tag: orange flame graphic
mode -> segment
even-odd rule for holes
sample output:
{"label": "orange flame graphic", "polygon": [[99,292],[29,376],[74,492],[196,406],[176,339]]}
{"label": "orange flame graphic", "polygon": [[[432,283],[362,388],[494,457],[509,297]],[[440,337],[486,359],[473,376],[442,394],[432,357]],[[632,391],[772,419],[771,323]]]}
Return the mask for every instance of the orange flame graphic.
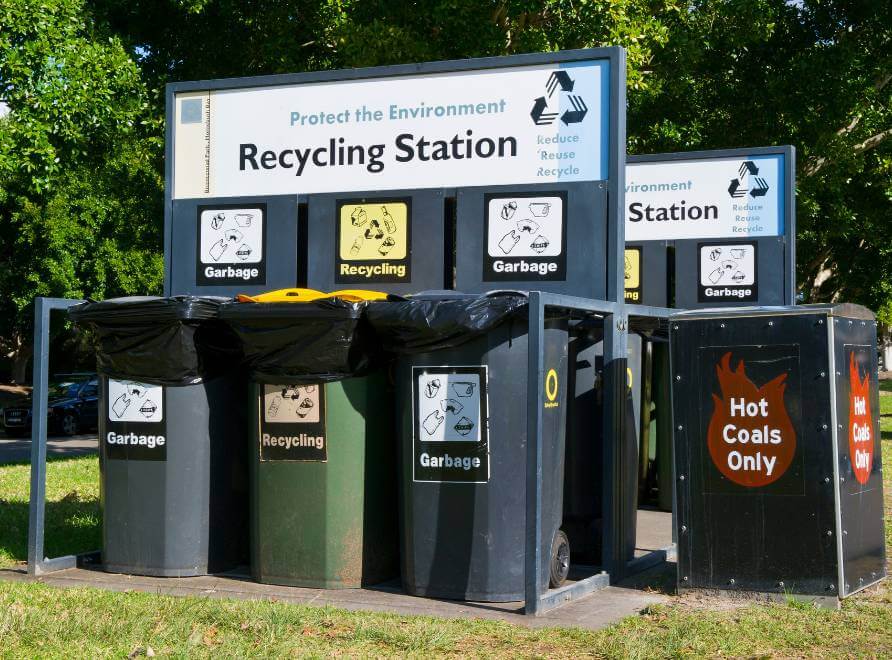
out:
{"label": "orange flame graphic", "polygon": [[716,369],[722,397],[712,394],[715,406],[707,431],[707,444],[711,458],[721,473],[733,482],[746,487],[760,487],[773,483],[786,472],[793,460],[796,448],[796,435],[784,402],[787,374],[783,373],[759,388],[746,376],[743,359],[733,371],[730,366],[731,351],[723,355]]}
{"label": "orange flame graphic", "polygon": [[849,449],[851,462],[857,481],[862,484],[866,484],[870,477],[874,448],[874,427],[871,414],[870,403],[870,376],[869,371],[862,380],[855,359],[855,354],[853,350],[850,354],[849,373],[850,386],[849,407]]}

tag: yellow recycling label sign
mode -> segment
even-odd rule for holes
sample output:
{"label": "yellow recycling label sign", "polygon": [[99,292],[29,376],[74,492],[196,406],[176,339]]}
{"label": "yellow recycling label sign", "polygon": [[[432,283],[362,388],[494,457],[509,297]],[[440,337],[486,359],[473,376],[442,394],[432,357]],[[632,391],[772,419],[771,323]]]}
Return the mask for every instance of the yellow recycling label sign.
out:
{"label": "yellow recycling label sign", "polygon": [[624,254],[624,276],[625,302],[632,303],[640,303],[642,298],[641,265],[641,247],[634,247],[630,248],[626,248]]}
{"label": "yellow recycling label sign", "polygon": [[338,250],[336,281],[345,283],[366,282],[400,282],[409,280],[410,234],[410,207],[406,200],[379,200],[364,203],[342,202],[338,204],[338,230],[337,234]]}

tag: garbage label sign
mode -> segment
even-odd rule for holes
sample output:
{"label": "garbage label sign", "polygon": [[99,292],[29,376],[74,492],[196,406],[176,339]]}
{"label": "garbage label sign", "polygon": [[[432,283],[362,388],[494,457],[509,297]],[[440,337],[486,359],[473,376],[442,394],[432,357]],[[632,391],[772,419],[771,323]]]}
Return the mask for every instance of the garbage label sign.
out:
{"label": "garbage label sign", "polygon": [[757,243],[752,242],[726,244],[704,243],[698,244],[699,258],[698,270],[699,274],[698,295],[698,302],[754,302],[758,298],[757,275]]}
{"label": "garbage label sign", "polygon": [[367,203],[360,201],[342,201],[338,203],[337,244],[337,252],[335,281],[339,283],[384,283],[407,282],[411,280],[411,209],[409,199],[394,200],[377,200]]}
{"label": "garbage label sign", "polygon": [[566,279],[566,192],[519,194],[511,196],[496,194],[485,195],[485,216],[486,248],[483,267],[483,281],[546,281]]}
{"label": "garbage label sign", "polygon": [[108,378],[106,387],[108,408],[104,440],[106,456],[111,459],[136,460],[166,460],[167,435],[164,420],[164,390],[162,386],[147,384],[129,380],[119,380]]}
{"label": "garbage label sign", "polygon": [[266,284],[266,273],[264,253],[265,237],[265,206],[247,207],[199,207],[198,214],[197,268],[196,281],[201,285]]}
{"label": "garbage label sign", "polygon": [[489,477],[487,392],[487,370],[485,366],[468,367],[413,367],[413,405],[414,465],[413,476],[415,481],[486,483]]}
{"label": "garbage label sign", "polygon": [[300,385],[279,385],[265,384],[259,398],[259,455],[261,461],[327,461],[327,445],[325,427],[325,401],[323,384]]}

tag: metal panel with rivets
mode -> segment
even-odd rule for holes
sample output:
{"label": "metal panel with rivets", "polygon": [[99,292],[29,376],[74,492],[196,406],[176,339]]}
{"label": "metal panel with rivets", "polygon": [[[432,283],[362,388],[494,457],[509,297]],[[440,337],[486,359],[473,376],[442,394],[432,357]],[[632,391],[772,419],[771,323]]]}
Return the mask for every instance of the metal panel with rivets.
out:
{"label": "metal panel with rivets", "polygon": [[[835,600],[882,576],[883,518],[877,418],[864,423],[863,415],[877,409],[875,326],[871,312],[853,305],[816,305],[812,306],[688,311],[673,315],[670,324],[673,415],[676,455],[678,560],[679,589],[724,589]],[[856,364],[858,384],[864,396],[851,406],[872,435],[872,465],[865,470],[865,458],[858,458],[864,484],[852,485],[853,468],[849,465],[850,368],[847,360]],[[833,331],[842,324],[846,332]]]}

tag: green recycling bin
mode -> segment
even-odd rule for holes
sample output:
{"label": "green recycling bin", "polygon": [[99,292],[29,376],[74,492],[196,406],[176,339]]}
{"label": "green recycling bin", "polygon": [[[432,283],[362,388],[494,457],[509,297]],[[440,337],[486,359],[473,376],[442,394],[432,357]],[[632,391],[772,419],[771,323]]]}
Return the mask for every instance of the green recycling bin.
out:
{"label": "green recycling bin", "polygon": [[396,499],[397,465],[391,394],[384,372],[371,369],[372,352],[362,316],[364,304],[335,298],[307,300],[298,294],[286,302],[239,302],[224,306],[221,315],[241,339],[252,381],[251,412],[251,562],[253,575],[259,582],[318,588],[353,588],[382,582],[398,576],[398,533]]}

